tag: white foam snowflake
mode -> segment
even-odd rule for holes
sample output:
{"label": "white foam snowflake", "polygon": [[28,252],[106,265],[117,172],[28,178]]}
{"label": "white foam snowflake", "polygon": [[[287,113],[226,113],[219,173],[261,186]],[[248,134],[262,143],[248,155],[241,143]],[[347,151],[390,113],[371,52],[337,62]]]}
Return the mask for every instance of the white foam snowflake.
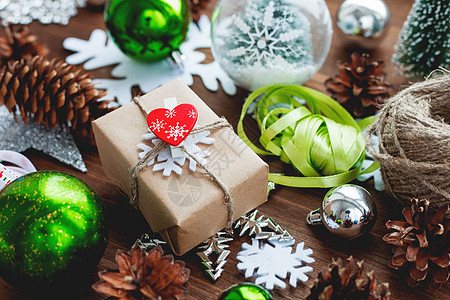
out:
{"label": "white foam snowflake", "polygon": [[159,132],[164,129],[167,124],[162,120],[156,119],[156,120],[150,123],[149,126],[150,130],[153,132],[157,131],[158,132]]}
{"label": "white foam snowflake", "polygon": [[168,134],[168,138],[173,138],[174,142],[178,140],[178,138],[182,139],[186,136],[184,135],[190,131],[184,128],[187,126],[185,125],[180,126],[178,121],[177,124],[175,126],[169,125],[169,130],[166,130],[165,133]]}
{"label": "white foam snowflake", "polygon": [[[148,163],[148,167],[154,164],[153,171],[163,171],[163,176],[170,176],[172,171],[179,175],[182,175],[182,166],[186,163],[186,157],[189,161],[189,169],[194,172],[197,170],[197,163],[191,158],[186,156],[185,152],[183,157],[173,158],[171,150],[168,146],[162,153],[158,154],[157,158],[152,160]],[[185,147],[188,151],[196,156],[202,163],[207,163],[205,158],[210,155],[210,151],[202,150],[197,145],[198,143],[205,144],[214,144],[214,138],[208,137],[210,133],[208,130],[194,135],[188,135],[183,142]],[[149,133],[143,135],[143,139],[150,142],[151,144],[156,145],[161,142],[149,129]],[[136,146],[143,151],[139,153],[139,158],[143,158],[153,147],[143,143],[141,143]]]}
{"label": "white foam snowflake", "polygon": [[88,41],[71,37],[64,40],[63,47],[76,53],[66,57],[66,63],[78,65],[85,62],[84,67],[87,71],[108,66],[116,65],[110,74],[116,79],[96,78],[97,88],[106,89],[109,98],[116,97],[121,105],[131,101],[130,94],[131,87],[138,84],[143,92],[148,92],[180,76],[186,84],[191,86],[194,82],[193,75],[199,76],[208,90],[218,91],[220,82],[225,93],[233,96],[236,92],[236,85],[221,68],[216,60],[205,64],[206,55],[197,49],[211,47],[211,25],[207,16],[202,16],[197,25],[192,23],[189,30],[187,40],[179,47],[185,58],[182,71],[169,60],[147,63],[133,60],[122,53],[112,40],[108,39],[105,31],[97,29],[92,32]]}
{"label": "white foam snowflake", "polygon": [[289,284],[296,288],[298,280],[305,282],[309,279],[304,273],[312,272],[313,268],[309,266],[301,266],[304,264],[316,261],[309,256],[314,252],[310,249],[304,249],[304,242],[298,243],[294,253],[292,253],[292,247],[296,241],[292,240],[287,242],[271,242],[273,245],[253,239],[251,244],[244,243],[241,250],[236,258],[240,261],[236,267],[240,270],[244,270],[246,278],[253,276],[257,277],[254,283],[263,285],[270,290],[277,286],[285,288],[286,284],[282,279],[286,279],[288,272],[290,275]]}

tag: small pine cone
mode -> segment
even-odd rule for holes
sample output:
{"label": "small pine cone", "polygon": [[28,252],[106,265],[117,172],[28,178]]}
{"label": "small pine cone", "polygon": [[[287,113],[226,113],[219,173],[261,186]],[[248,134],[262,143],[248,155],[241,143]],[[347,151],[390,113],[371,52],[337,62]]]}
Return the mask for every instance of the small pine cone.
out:
{"label": "small pine cone", "polygon": [[76,134],[84,138],[91,139],[92,135],[91,121],[111,111],[107,104],[112,100],[97,101],[107,93],[95,88],[91,81],[91,74],[82,72],[80,68],[55,59],[49,61],[39,55],[17,61],[11,61],[0,69],[0,105],[5,105],[12,114],[18,109],[25,124],[31,119],[39,124],[44,123],[46,128],[55,128],[59,125],[70,129]]}
{"label": "small pine cone", "polygon": [[329,300],[333,299],[360,300],[366,299],[373,300],[377,299],[382,300],[386,300],[390,299],[389,283],[378,284],[374,275],[374,271],[364,272],[364,261],[356,262],[358,270],[353,270],[355,263],[352,256],[348,259],[349,263],[345,265],[340,258],[337,260],[333,260],[331,264],[327,267],[323,267],[321,272],[318,276],[310,290],[310,295],[305,299],[310,300]]}
{"label": "small pine cone", "polygon": [[411,199],[411,207],[403,208],[403,214],[406,221],[387,221],[386,227],[395,231],[385,235],[382,239],[390,244],[394,245],[393,252],[394,254],[389,263],[389,266],[396,269],[403,267],[409,267],[407,282],[410,286],[416,286],[426,280],[430,289],[435,290],[448,283],[450,276],[449,272],[450,262],[450,238],[449,234],[450,226],[450,208],[449,204],[441,206],[435,214],[429,213],[429,201],[425,200]]}
{"label": "small pine cone", "polygon": [[381,61],[375,61],[369,62],[369,55],[365,53],[361,55],[355,52],[351,56],[352,63],[342,62],[338,62],[340,74],[326,80],[325,84],[332,97],[336,100],[355,117],[363,117],[374,114],[379,107],[390,95],[392,87],[389,83],[385,82],[386,75],[383,71],[385,64]]}
{"label": "small pine cone", "polygon": [[30,34],[28,27],[20,25],[14,25],[10,24],[10,25],[4,27],[6,37],[0,37],[0,59],[3,65],[9,61],[14,60],[19,60],[22,58],[31,57],[37,55],[42,56],[46,56],[49,50],[43,45],[37,42],[38,39],[37,36]]}
{"label": "small pine cone", "polygon": [[185,268],[184,262],[180,261],[175,261],[172,255],[163,256],[163,250],[159,245],[148,252],[140,248],[138,244],[135,244],[130,252],[118,250],[116,256],[119,272],[109,272],[103,271],[99,272],[100,281],[97,282],[91,287],[98,292],[121,299],[132,299],[139,300],[143,299],[158,300],[162,299],[173,300],[184,299],[186,295],[190,270]]}
{"label": "small pine cone", "polygon": [[198,22],[206,7],[210,1],[211,0],[189,0],[190,7],[192,18],[194,22]]}

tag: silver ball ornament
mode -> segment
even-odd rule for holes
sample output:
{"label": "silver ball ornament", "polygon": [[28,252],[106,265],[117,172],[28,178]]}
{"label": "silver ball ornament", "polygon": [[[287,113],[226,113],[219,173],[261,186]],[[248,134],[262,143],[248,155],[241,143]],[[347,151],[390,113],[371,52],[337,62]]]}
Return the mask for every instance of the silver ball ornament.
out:
{"label": "silver ball ornament", "polygon": [[336,24],[341,35],[348,42],[363,48],[374,48],[379,44],[386,34],[390,21],[390,15],[389,10],[386,4],[383,0],[367,0],[363,1],[357,0],[345,0],[338,9]]}
{"label": "silver ball ornament", "polygon": [[330,190],[325,196],[321,207],[310,212],[307,217],[307,223],[311,225],[323,224],[330,232],[338,236],[349,239],[357,238],[371,230],[375,222],[377,214],[376,205],[370,193],[365,189],[359,186],[350,184],[345,184]]}

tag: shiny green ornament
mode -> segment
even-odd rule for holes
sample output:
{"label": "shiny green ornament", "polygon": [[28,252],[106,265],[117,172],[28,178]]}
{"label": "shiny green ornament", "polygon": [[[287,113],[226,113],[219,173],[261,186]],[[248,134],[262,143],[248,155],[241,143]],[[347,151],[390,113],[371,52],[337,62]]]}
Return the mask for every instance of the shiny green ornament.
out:
{"label": "shiny green ornament", "polygon": [[185,40],[190,22],[190,16],[188,6],[184,0],[110,0],[107,4],[105,10],[105,18],[106,26],[112,38],[118,47],[128,56],[134,59],[142,61],[156,61],[168,57],[173,52],[179,49],[181,43]]}
{"label": "shiny green ornament", "polygon": [[89,278],[91,274],[105,250],[108,236],[108,230],[105,218],[105,208],[96,193],[85,183],[76,177],[65,173],[50,171],[42,171],[23,176],[5,187],[0,193],[0,276],[14,285],[21,286],[45,286],[58,284],[82,277]]}
{"label": "shiny green ornament", "polygon": [[218,300],[272,300],[273,298],[267,290],[260,286],[250,283],[243,283],[239,284],[233,285],[226,290],[219,296]]}

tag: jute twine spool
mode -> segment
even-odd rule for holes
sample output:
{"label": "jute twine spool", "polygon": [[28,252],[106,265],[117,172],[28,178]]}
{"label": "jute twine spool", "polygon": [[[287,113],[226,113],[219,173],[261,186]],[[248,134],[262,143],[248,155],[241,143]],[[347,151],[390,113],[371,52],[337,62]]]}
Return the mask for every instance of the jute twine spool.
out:
{"label": "jute twine spool", "polygon": [[[403,90],[389,100],[381,110],[374,123],[366,132],[366,142],[368,151],[379,161],[382,176],[388,193],[401,202],[405,206],[410,204],[410,198],[429,199],[431,208],[435,210],[441,205],[450,203],[450,74],[447,74],[417,83]],[[379,138],[379,151],[375,150],[369,138],[372,132],[376,132]]]}

